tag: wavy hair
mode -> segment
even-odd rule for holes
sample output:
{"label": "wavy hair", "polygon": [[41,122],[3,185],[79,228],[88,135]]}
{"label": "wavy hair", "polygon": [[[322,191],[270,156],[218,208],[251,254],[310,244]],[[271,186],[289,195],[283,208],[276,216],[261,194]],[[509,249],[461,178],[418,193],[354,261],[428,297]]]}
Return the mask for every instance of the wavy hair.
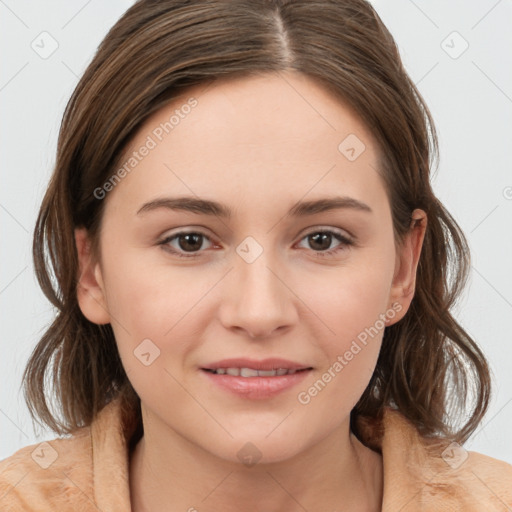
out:
{"label": "wavy hair", "polygon": [[[376,139],[380,153],[379,171],[383,177],[391,206],[395,240],[398,244],[410,228],[411,214],[416,207],[427,212],[428,222],[418,267],[415,294],[405,318],[385,329],[376,368],[366,389],[351,413],[351,428],[357,435],[355,418],[379,419],[385,406],[396,408],[426,437],[441,437],[465,443],[483,418],[490,402],[490,370],[482,351],[450,312],[466,283],[470,263],[469,248],[459,225],[435,196],[430,181],[439,145],[430,111],[403,66],[396,43],[370,3],[364,0],[140,0],[127,10],[102,41],[66,106],[59,134],[55,167],[38,214],[32,243],[36,275],[43,292],[56,309],[55,318],[34,349],[23,374],[25,399],[32,417],[61,435],[90,424],[98,412],[113,399],[120,396],[127,408],[136,409],[140,428],[140,400],[123,370],[111,325],[94,325],[83,316],[77,300],[78,258],[74,235],[75,228],[85,226],[93,243],[92,251],[99,259],[98,240],[104,204],[93,193],[113,175],[125,148],[148,117],[192,86],[216,80],[290,70],[298,71],[321,84],[337,98],[351,106]],[[52,411],[52,399],[60,414]]]}

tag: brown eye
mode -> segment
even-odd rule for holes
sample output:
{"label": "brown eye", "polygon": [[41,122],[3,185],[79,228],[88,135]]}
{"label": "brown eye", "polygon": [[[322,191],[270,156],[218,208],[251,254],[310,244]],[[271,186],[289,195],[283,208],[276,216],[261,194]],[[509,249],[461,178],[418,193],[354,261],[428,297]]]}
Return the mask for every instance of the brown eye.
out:
{"label": "brown eye", "polygon": [[323,232],[319,233],[315,233],[307,236],[313,249],[323,251],[328,250],[332,242],[333,236],[330,234]]}
{"label": "brown eye", "polygon": [[[349,238],[340,233],[330,230],[320,230],[308,234],[301,240],[307,240],[309,247],[320,255],[330,255],[343,250],[349,246],[354,245],[354,242]],[[333,248],[330,248],[332,243],[337,240],[340,243]]]}
{"label": "brown eye", "polygon": [[[159,245],[163,246],[165,250],[174,254],[180,257],[194,257],[199,255],[202,248],[204,240],[211,240],[206,235],[200,232],[180,232],[165,238]],[[171,242],[178,242],[172,246]]]}
{"label": "brown eye", "polygon": [[195,251],[200,249],[202,245],[202,235],[195,233],[186,233],[188,234],[179,235],[177,238],[179,247],[185,251]]}

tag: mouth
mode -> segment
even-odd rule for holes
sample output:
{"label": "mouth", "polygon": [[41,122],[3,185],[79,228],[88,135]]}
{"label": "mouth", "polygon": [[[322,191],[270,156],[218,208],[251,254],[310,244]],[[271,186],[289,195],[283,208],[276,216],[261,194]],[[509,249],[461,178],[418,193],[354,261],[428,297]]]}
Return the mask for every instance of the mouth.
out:
{"label": "mouth", "polygon": [[201,373],[207,377],[209,382],[215,384],[217,388],[244,399],[254,399],[259,400],[268,399],[293,388],[303,381],[309,373],[313,371],[313,367],[307,366],[284,359],[268,359],[261,361],[239,358],[237,359],[226,359],[201,368]]}
{"label": "mouth", "polygon": [[258,370],[253,368],[243,367],[229,367],[225,368],[218,368],[214,369],[206,368],[202,368],[204,371],[219,375],[227,375],[246,378],[257,377],[274,377],[288,375],[312,370],[312,367],[295,369],[281,368],[273,370]]}
{"label": "mouth", "polygon": [[220,360],[203,366],[201,369],[223,375],[225,374],[234,376],[251,377],[259,377],[279,376],[312,369],[310,366],[282,358],[269,358],[262,360],[241,357]]}

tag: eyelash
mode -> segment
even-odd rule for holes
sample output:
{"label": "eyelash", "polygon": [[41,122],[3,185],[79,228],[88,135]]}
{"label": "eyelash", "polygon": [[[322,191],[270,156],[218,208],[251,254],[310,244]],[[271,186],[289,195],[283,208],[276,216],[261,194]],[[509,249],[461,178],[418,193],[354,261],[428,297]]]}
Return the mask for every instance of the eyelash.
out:
{"label": "eyelash", "polygon": [[[324,257],[328,257],[355,245],[355,241],[335,231],[326,229],[321,229],[316,231],[312,231],[306,234],[300,241],[312,235],[319,234],[330,234],[341,243],[335,248],[323,251],[313,251],[319,256]],[[195,258],[199,256],[201,251],[197,251],[194,253],[184,253],[171,248],[168,245],[171,241],[180,237],[181,236],[189,234],[194,234],[199,235],[211,241],[209,237],[200,231],[181,231],[165,238],[165,239],[158,243],[158,245],[163,246],[164,249],[172,254],[182,258]]]}

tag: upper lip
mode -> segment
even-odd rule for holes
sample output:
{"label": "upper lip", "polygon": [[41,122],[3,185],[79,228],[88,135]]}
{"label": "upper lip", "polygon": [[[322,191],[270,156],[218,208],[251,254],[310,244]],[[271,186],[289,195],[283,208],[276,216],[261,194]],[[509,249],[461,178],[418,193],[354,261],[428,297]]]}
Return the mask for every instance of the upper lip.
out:
{"label": "upper lip", "polygon": [[310,366],[288,360],[281,358],[268,358],[263,360],[259,360],[243,358],[231,358],[214,362],[202,367],[202,369],[215,370],[219,368],[249,368],[257,370],[297,369],[307,369],[311,368]]}

